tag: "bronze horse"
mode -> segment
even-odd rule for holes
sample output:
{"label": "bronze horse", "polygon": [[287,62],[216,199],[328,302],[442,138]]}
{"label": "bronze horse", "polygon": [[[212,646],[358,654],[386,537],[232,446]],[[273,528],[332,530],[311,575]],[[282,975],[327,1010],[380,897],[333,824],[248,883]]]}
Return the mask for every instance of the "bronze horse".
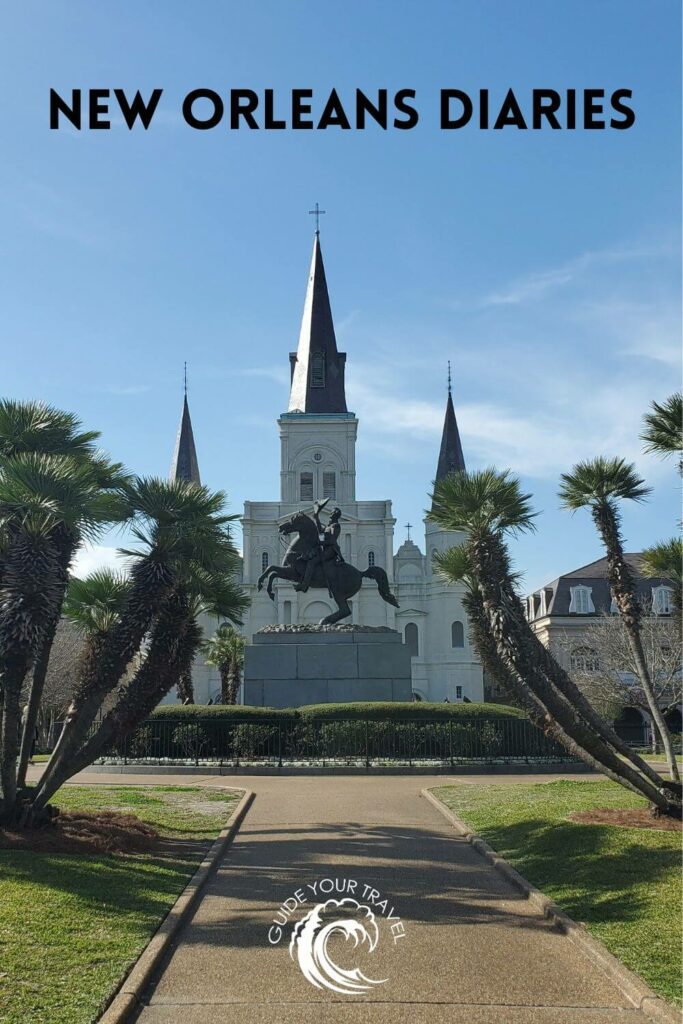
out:
{"label": "bronze horse", "polygon": [[[347,601],[360,590],[363,578],[368,578],[376,581],[380,595],[384,601],[398,607],[398,602],[390,590],[387,574],[380,566],[369,566],[364,572],[345,562],[328,561],[324,567],[321,561],[315,568],[310,584],[312,588],[328,590],[339,609],[321,620],[320,625],[333,624],[351,615],[351,608]],[[320,544],[316,525],[310,516],[301,510],[279,526],[279,533],[286,536],[296,532],[297,536],[288,546],[282,565],[268,565],[258,579],[258,591],[262,589],[267,578],[267,592],[271,600],[275,600],[272,587],[276,578],[299,584],[303,579],[305,571],[305,554]]]}

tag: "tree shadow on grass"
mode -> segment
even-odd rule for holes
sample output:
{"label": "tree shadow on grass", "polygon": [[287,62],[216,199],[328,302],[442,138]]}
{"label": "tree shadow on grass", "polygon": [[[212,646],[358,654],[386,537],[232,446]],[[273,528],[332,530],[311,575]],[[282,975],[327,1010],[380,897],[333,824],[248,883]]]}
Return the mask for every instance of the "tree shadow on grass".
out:
{"label": "tree shadow on grass", "polygon": [[655,885],[680,866],[680,850],[674,833],[655,832],[639,837],[636,830],[566,822],[550,822],[540,819],[528,819],[519,823],[492,826],[481,831],[484,838],[500,854],[511,859],[522,875],[540,889],[559,901],[571,917],[591,924],[636,921],[642,914],[644,889]]}
{"label": "tree shadow on grass", "polygon": [[158,918],[181,891],[198,866],[207,844],[195,843],[179,846],[177,842],[169,844],[168,853],[123,856],[103,854],[92,855],[74,854],[36,854],[30,851],[0,851],[0,876],[7,893],[14,882],[20,887],[31,886],[33,891],[32,900],[40,901],[41,889],[45,895],[45,905],[49,904],[50,892],[56,892],[113,916],[133,914]]}

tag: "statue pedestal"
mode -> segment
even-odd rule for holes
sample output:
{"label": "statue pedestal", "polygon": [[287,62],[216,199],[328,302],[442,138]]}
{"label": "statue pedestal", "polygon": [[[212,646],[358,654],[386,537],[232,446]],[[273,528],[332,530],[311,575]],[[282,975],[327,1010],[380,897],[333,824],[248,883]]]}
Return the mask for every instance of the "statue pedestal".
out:
{"label": "statue pedestal", "polygon": [[412,701],[411,656],[399,633],[386,627],[366,627],[355,625],[330,626],[270,626],[257,633],[245,649],[243,705],[283,708],[313,704],[364,701]]}

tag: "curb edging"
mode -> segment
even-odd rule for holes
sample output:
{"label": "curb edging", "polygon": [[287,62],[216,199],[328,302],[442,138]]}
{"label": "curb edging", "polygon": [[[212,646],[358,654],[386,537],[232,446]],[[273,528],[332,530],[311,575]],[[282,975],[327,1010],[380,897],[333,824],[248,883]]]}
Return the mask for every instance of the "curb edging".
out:
{"label": "curb edging", "polygon": [[204,887],[217,867],[222,856],[234,838],[255,796],[253,791],[245,790],[237,806],[193,875],[130,970],[104,1013],[97,1019],[99,1024],[125,1024],[132,1019],[132,1015],[141,1005],[141,995],[169,948],[174,938],[193,912]]}
{"label": "curb edging", "polygon": [[468,842],[476,852],[486,860],[510,883],[530,901],[547,919],[551,921],[600,968],[635,1007],[640,1010],[650,1019],[662,1024],[681,1024],[682,1016],[679,1010],[654,992],[642,979],[623,964],[597,939],[590,935],[585,926],[576,922],[567,915],[548,897],[528,881],[484,840],[474,832],[428,789],[422,789],[421,794],[453,827],[457,834]]}

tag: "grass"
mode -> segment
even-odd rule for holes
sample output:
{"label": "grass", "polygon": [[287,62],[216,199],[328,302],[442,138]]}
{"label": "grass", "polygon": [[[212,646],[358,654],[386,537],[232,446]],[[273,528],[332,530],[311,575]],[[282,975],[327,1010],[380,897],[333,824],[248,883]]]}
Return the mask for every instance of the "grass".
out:
{"label": "grass", "polygon": [[126,973],[196,869],[207,846],[230,816],[240,795],[232,791],[177,787],[69,787],[60,791],[57,803],[66,810],[114,810],[133,814],[154,826],[162,837],[178,841],[168,851],[132,855],[82,854],[52,854],[0,849],[0,1023],[5,1024],[89,1024]]}
{"label": "grass", "polygon": [[645,807],[645,801],[607,780],[602,781],[564,781],[502,785],[460,785],[438,788],[434,792],[442,801],[535,885],[606,945],[608,949],[666,999],[681,1004],[681,833],[576,823],[567,819],[572,812],[597,808]]}

